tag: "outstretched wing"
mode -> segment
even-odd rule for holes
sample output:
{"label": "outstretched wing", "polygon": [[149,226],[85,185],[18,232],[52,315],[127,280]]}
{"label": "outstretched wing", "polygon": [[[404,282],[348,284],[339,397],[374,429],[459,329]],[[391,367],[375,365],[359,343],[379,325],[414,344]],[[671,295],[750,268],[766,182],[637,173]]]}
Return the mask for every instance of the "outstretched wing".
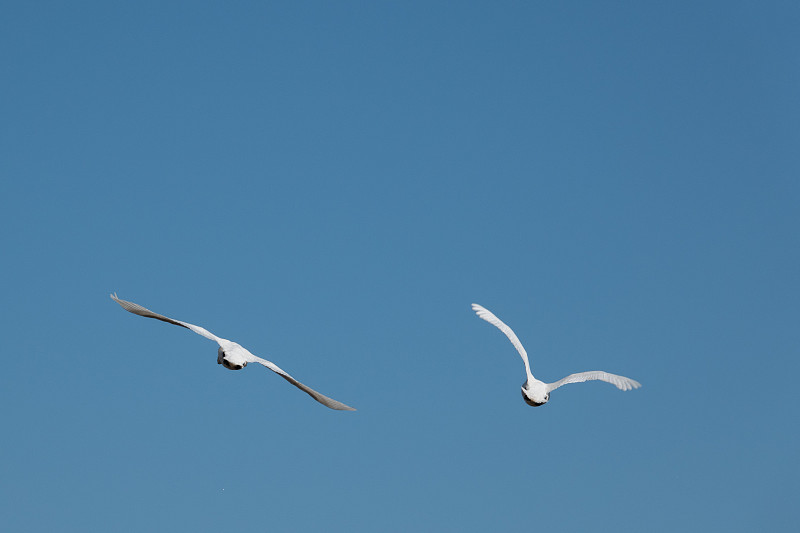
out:
{"label": "outstretched wing", "polygon": [[328,397],[316,391],[296,380],[290,375],[273,363],[264,359],[253,355],[248,352],[246,356],[248,362],[254,362],[262,365],[276,373],[293,385],[305,392],[320,403],[332,409],[350,411],[357,410],[343,403]]}
{"label": "outstretched wing", "polygon": [[531,372],[527,353],[516,335],[511,328],[504,323],[492,313],[480,305],[473,303],[472,308],[480,318],[495,326],[505,334],[517,350],[522,358],[525,366],[527,375],[531,378],[533,377]]}
{"label": "outstretched wing", "polygon": [[566,384],[572,383],[583,382],[593,380],[601,380],[612,384],[621,390],[625,391],[641,387],[641,383],[626,377],[613,374],[602,371],[589,371],[585,372],[572,374],[554,383],[547,384],[547,392],[554,390]]}
{"label": "outstretched wing", "polygon": [[201,327],[188,323],[173,319],[167,317],[153,312],[135,303],[119,299],[115,293],[109,296],[124,309],[134,314],[145,317],[152,318],[176,325],[189,329],[205,337],[218,343],[225,340],[214,335],[205,329]]}

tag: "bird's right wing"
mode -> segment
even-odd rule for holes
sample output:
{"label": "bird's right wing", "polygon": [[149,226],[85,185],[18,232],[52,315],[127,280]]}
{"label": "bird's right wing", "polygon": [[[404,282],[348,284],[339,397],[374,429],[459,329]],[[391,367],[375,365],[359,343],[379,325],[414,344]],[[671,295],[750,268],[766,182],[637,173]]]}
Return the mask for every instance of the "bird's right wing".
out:
{"label": "bird's right wing", "polygon": [[626,377],[613,374],[602,371],[590,371],[586,372],[572,374],[554,383],[547,384],[547,393],[563,385],[571,383],[583,382],[593,380],[601,380],[612,384],[621,390],[625,391],[641,387],[640,383],[632,379]]}
{"label": "bird's right wing", "polygon": [[225,340],[218,337],[201,327],[188,323],[173,319],[167,317],[153,312],[135,303],[119,299],[115,293],[109,296],[124,309],[134,314],[145,317],[152,318],[176,325],[192,330],[192,331],[218,343]]}
{"label": "bird's right wing", "polygon": [[357,410],[343,403],[328,397],[314,390],[298,381],[286,372],[273,363],[249,353],[247,355],[248,362],[255,362],[262,365],[276,373],[293,385],[305,392],[318,402],[332,409],[339,410],[353,411]]}
{"label": "bird's right wing", "polygon": [[505,334],[517,350],[522,358],[526,369],[526,372],[529,377],[533,377],[530,368],[528,357],[526,351],[516,335],[511,328],[504,323],[491,312],[478,304],[473,303],[472,308],[480,318],[495,326]]}

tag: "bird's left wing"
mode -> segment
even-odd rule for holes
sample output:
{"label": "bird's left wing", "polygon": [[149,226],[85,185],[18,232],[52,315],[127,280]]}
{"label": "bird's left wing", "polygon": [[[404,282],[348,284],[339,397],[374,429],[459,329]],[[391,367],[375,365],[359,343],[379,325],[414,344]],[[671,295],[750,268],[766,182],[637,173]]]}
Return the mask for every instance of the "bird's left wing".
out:
{"label": "bird's left wing", "polygon": [[547,392],[554,390],[566,384],[572,383],[583,382],[593,380],[601,380],[612,384],[621,390],[625,391],[641,387],[640,383],[632,379],[626,377],[613,374],[602,371],[590,371],[586,372],[572,374],[554,383],[547,384]]}
{"label": "bird's left wing", "polygon": [[478,304],[473,303],[472,308],[480,318],[495,326],[503,332],[517,350],[523,360],[528,378],[533,378],[530,368],[527,352],[513,330],[491,312]]}
{"label": "bird's left wing", "polygon": [[134,314],[145,317],[152,318],[176,325],[189,329],[205,337],[218,343],[225,340],[214,335],[204,328],[188,323],[177,320],[158,314],[147,309],[142,306],[135,303],[119,299],[115,293],[109,296],[124,309]]}
{"label": "bird's left wing", "polygon": [[332,409],[350,411],[357,410],[343,403],[328,397],[316,391],[296,380],[290,375],[273,363],[269,361],[248,353],[246,357],[248,361],[258,363],[262,365],[276,373],[293,385],[305,392],[320,403]]}

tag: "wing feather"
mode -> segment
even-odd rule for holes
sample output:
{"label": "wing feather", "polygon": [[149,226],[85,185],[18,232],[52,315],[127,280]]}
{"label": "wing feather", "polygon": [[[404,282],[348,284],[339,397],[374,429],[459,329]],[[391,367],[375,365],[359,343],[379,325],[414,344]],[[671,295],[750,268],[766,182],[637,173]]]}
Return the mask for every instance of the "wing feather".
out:
{"label": "wing feather", "polygon": [[176,325],[192,330],[192,331],[218,343],[225,340],[218,337],[201,327],[185,322],[169,318],[151,311],[138,304],[120,299],[119,299],[115,293],[109,296],[124,309],[134,314],[145,317],[152,318]]}
{"label": "wing feather", "polygon": [[318,402],[332,409],[350,411],[357,410],[343,403],[328,397],[314,390],[295,379],[290,375],[272,362],[250,354],[247,355],[248,362],[255,362],[262,365],[276,373],[293,385],[305,392]]}
{"label": "wing feather", "polygon": [[622,376],[609,373],[602,371],[590,371],[586,372],[572,374],[560,380],[553,383],[547,384],[547,389],[548,393],[566,384],[582,382],[593,380],[598,380],[613,384],[619,389],[625,391],[641,387],[640,383],[632,379]]}
{"label": "wing feather", "polygon": [[511,328],[504,323],[490,311],[477,304],[473,303],[472,308],[476,313],[478,317],[486,321],[495,326],[503,332],[515,347],[521,356],[525,366],[527,375],[532,378],[533,376],[531,372],[527,353],[520,341]]}

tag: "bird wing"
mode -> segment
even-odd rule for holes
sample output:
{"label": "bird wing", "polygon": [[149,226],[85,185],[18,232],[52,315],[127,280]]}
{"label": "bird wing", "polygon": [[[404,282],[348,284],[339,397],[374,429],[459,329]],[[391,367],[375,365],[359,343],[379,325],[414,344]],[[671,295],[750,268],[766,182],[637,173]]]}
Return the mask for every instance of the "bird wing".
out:
{"label": "bird wing", "polygon": [[548,393],[566,384],[572,383],[583,382],[593,380],[601,380],[612,384],[621,390],[625,391],[641,387],[641,383],[626,377],[613,374],[602,371],[589,371],[585,372],[572,374],[560,380],[553,383],[547,384],[547,391]]}
{"label": "bird wing", "polygon": [[517,350],[522,358],[525,366],[527,375],[531,378],[533,377],[530,368],[528,357],[526,351],[516,335],[511,328],[504,323],[491,312],[478,304],[473,303],[472,308],[480,318],[495,326],[505,334]]}
{"label": "bird wing", "polygon": [[275,364],[269,361],[256,356],[248,352],[246,356],[247,361],[258,363],[278,374],[290,383],[308,394],[318,402],[332,409],[350,411],[357,410],[343,403],[328,397],[314,390],[298,381]]}
{"label": "bird wing", "polygon": [[201,327],[185,322],[173,319],[167,317],[153,312],[135,303],[119,299],[115,293],[110,295],[112,299],[120,305],[125,310],[143,317],[153,318],[189,329],[211,340],[215,341],[221,345],[221,341],[225,341],[225,339],[220,338],[211,333],[207,330]]}

